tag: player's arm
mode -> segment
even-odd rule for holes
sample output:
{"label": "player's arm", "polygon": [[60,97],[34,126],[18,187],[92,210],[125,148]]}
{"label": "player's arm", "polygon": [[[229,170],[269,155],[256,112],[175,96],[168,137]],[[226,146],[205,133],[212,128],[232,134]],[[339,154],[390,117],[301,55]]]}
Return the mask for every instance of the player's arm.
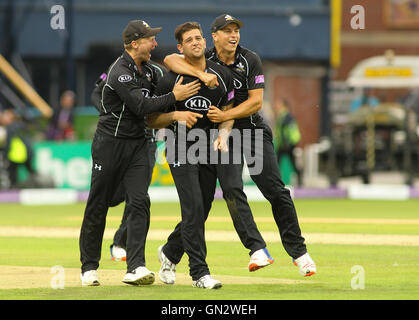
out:
{"label": "player's arm", "polygon": [[181,74],[189,75],[197,78],[201,80],[206,86],[211,87],[218,86],[218,80],[216,74],[207,73],[195,67],[185,60],[183,55],[177,54],[172,54],[165,57],[164,62],[165,66],[169,69],[176,73]]}
{"label": "player's arm", "polygon": [[[216,140],[213,145],[214,149],[215,150],[219,150],[223,152],[227,152],[228,150],[228,146],[227,144],[228,138],[230,134],[234,124],[234,120],[228,120],[219,124],[218,131],[218,136]],[[226,111],[233,108],[233,103],[223,107],[223,111]]]}
{"label": "player's arm", "polygon": [[221,110],[213,110],[208,116],[209,119],[214,122],[220,122],[233,119],[245,118],[259,111],[262,107],[263,101],[264,79],[263,66],[260,58],[255,52],[249,52],[247,56],[249,67],[247,79],[248,87],[248,99],[235,107],[225,112],[218,112]]}
{"label": "player's arm", "polygon": [[107,77],[106,73],[103,73],[97,80],[95,83],[95,87],[91,95],[91,101],[93,105],[98,111],[100,114],[103,110],[102,103],[102,91],[105,84],[106,78]]}
{"label": "player's arm", "polygon": [[244,118],[250,116],[258,111],[262,108],[263,100],[263,89],[262,88],[258,89],[248,90],[249,95],[248,99],[239,105],[231,109],[224,111],[217,108],[211,106],[207,116],[213,122],[218,123],[234,119]]}
{"label": "player's arm", "polygon": [[159,129],[167,127],[175,121],[179,122],[181,124],[185,124],[188,128],[192,128],[195,123],[196,123],[198,119],[203,117],[201,114],[188,111],[174,111],[167,113],[154,113],[147,116],[147,122],[149,127],[155,129]]}
{"label": "player's arm", "polygon": [[[186,111],[170,111],[174,109],[173,105],[162,112],[157,112],[147,115],[147,122],[149,127],[155,129],[159,129],[167,127],[175,121],[177,121],[180,123],[184,123],[189,129],[196,123],[198,118],[202,118],[202,115],[197,113]],[[159,96],[167,93],[171,91],[173,87],[173,84],[175,81],[174,77],[177,76],[172,72],[167,74],[161,79],[159,81],[155,90],[155,95]]]}
{"label": "player's arm", "polygon": [[148,114],[155,112],[160,112],[166,110],[169,106],[174,105],[176,101],[180,101],[195,94],[199,91],[200,85],[197,80],[184,85],[182,85],[183,78],[182,76],[174,86],[172,91],[164,95],[150,98],[144,97],[141,90],[129,74],[130,70],[121,69],[113,74],[108,76],[107,85],[109,84],[124,102],[124,104],[128,109],[139,117],[143,117]]}

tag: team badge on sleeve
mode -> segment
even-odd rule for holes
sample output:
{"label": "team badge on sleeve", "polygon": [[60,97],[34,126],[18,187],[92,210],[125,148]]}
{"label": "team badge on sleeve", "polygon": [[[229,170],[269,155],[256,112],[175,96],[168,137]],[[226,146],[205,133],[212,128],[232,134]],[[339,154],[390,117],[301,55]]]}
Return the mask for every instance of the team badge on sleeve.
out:
{"label": "team badge on sleeve", "polygon": [[234,90],[232,90],[232,91],[228,93],[228,99],[229,101],[233,99],[235,95],[234,94]]}
{"label": "team badge on sleeve", "polygon": [[255,77],[255,83],[257,84],[264,83],[264,75],[259,75]]}

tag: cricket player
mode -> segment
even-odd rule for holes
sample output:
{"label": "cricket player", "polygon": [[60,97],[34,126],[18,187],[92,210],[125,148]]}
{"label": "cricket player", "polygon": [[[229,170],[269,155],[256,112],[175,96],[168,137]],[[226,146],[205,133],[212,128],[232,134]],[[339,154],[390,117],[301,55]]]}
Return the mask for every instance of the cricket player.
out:
{"label": "cricket player", "polygon": [[[233,79],[228,69],[204,58],[206,44],[200,24],[196,22],[187,22],[178,26],[175,31],[175,37],[178,42],[178,50],[184,55],[186,60],[200,70],[205,70],[217,76],[220,82],[218,87],[210,88],[202,85],[198,93],[187,100],[177,102],[174,108],[167,110],[167,113],[150,115],[148,120],[151,127],[156,128],[169,127],[174,135],[172,141],[167,135],[166,146],[166,156],[176,187],[180,201],[182,219],[170,237],[175,234],[180,243],[176,241],[173,246],[166,246],[165,252],[169,257],[178,255],[182,256],[184,251],[189,257],[189,265],[194,287],[212,289],[217,289],[222,286],[221,282],[212,278],[206,260],[206,248],[204,224],[208,214],[205,209],[208,195],[214,194],[216,181],[216,167],[211,162],[211,153],[215,150],[227,151],[227,141],[228,135],[233,125],[234,120],[223,122],[218,126],[211,122],[206,116],[210,106],[214,108],[227,109],[233,107],[234,95]],[[172,121],[172,116],[177,112],[184,112],[191,111],[202,115],[191,128],[185,128],[181,123]],[[164,94],[170,91],[180,75],[169,71],[160,82],[156,90],[156,94]],[[187,83],[195,80],[195,77],[185,76],[183,80]],[[184,142],[186,149],[181,149]],[[218,127],[218,131],[210,130]],[[171,152],[170,146],[175,145]],[[217,136],[211,136],[216,132]]]}
{"label": "cricket player", "polygon": [[[278,164],[273,145],[272,131],[258,112],[262,108],[264,84],[264,77],[261,60],[257,54],[239,45],[240,37],[240,30],[243,25],[241,21],[227,14],[222,14],[213,21],[211,28],[214,47],[206,52],[207,59],[228,68],[234,78],[235,92],[235,107],[227,110],[221,110],[211,107],[207,115],[209,119],[215,123],[223,122],[235,119],[234,127],[242,131],[249,128],[252,132],[250,150],[243,150],[247,162],[249,154],[255,154],[257,145],[255,136],[258,129],[263,131],[262,151],[261,155],[256,152],[256,162],[262,162],[262,171],[257,174],[251,174],[252,179],[264,196],[271,204],[274,218],[280,233],[282,243],[286,251],[292,258],[293,263],[298,266],[300,274],[304,276],[312,276],[316,271],[316,266],[307,251],[304,238],[302,237],[294,204],[289,191],[285,186],[280,175]],[[167,67],[175,72],[196,76],[207,85],[220,85],[215,77],[192,66],[181,55],[173,54],[166,57],[164,61]],[[246,234],[240,234],[244,231],[235,228],[241,239],[246,238]],[[229,208],[232,218],[237,219],[236,215]]]}
{"label": "cricket player", "polygon": [[[145,97],[152,97],[158,82],[167,71],[167,69],[151,60],[143,64],[145,72],[140,74],[140,80],[142,83],[142,92]],[[114,236],[110,249],[111,259],[114,261],[126,261],[127,222],[127,207],[125,207],[124,213],[119,227]],[[155,165],[157,144],[155,138],[154,130],[146,127],[145,131],[145,135],[148,145],[150,168],[150,179],[152,176],[153,170]],[[95,108],[100,112],[101,110],[101,93],[106,82],[107,74],[103,73],[96,82],[96,86],[91,95],[91,100]],[[116,206],[125,201],[126,193],[125,189],[122,183],[121,183],[114,195],[110,204],[110,208]]]}
{"label": "cricket player", "polygon": [[151,28],[144,20],[133,20],[128,23],[122,34],[125,49],[122,55],[115,60],[107,71],[107,78],[101,94],[101,110],[97,127],[92,144],[92,168],[91,187],[85,210],[79,239],[81,267],[81,278],[82,286],[96,286],[100,284],[97,273],[101,254],[101,249],[108,208],[118,186],[123,183],[126,193],[127,219],[128,234],[127,241],[127,271],[122,282],[133,285],[152,284],[155,278],[154,273],[146,268],[144,248],[149,226],[149,201],[147,192],[150,179],[150,166],[148,158],[148,144],[145,137],[146,124],[143,118],[148,114],[164,110],[179,100],[181,101],[198,92],[201,84],[194,82],[182,85],[182,78],[177,82],[172,91],[160,97],[146,98],[142,92],[141,74],[147,71],[144,64],[149,61],[152,51],[157,45],[155,37],[163,28]]}

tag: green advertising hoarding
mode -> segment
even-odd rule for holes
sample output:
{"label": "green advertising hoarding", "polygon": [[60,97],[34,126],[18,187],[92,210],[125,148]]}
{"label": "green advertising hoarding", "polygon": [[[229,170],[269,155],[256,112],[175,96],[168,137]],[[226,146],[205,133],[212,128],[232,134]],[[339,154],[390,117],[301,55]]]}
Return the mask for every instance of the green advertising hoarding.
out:
{"label": "green advertising hoarding", "polygon": [[[91,141],[80,141],[78,142],[41,142],[34,144],[35,160],[35,167],[38,173],[52,177],[57,188],[68,188],[80,190],[88,190],[90,186],[91,170],[92,166],[91,153]],[[164,147],[164,143],[158,143],[158,152],[156,164],[154,168],[152,179],[152,186],[174,186],[173,179],[171,175],[169,167],[163,156]]]}

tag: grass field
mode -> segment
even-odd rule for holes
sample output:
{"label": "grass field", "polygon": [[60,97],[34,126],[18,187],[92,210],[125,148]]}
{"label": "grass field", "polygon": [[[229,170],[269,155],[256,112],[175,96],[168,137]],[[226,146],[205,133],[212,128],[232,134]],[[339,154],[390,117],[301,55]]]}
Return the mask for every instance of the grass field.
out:
{"label": "grass field", "polygon": [[[126,267],[124,262],[110,261],[109,250],[113,235],[120,222],[124,206],[109,209],[99,274],[102,285],[98,287],[81,288],[79,278],[79,258],[78,237],[85,204],[54,206],[26,206],[7,204],[0,204],[0,300],[82,300],[86,299],[163,300],[321,300],[328,299],[359,300],[394,299],[419,300],[419,201],[295,200],[299,221],[310,254],[317,264],[318,274],[308,278],[301,277],[283,248],[268,203],[260,202],[251,203],[256,220],[275,262],[272,266],[251,273],[247,271],[248,252],[237,239],[224,201],[215,201],[206,226],[208,255],[207,260],[212,274],[223,282],[223,288],[219,290],[205,290],[193,288],[188,273],[187,255],[177,267],[178,280],[174,286],[163,285],[158,279],[152,286],[132,287],[121,283]],[[178,220],[180,209],[178,203],[153,203],[150,231],[146,247],[147,268],[158,273],[159,265],[156,252]],[[64,273],[64,289],[53,289],[51,285],[58,274],[52,272],[54,266],[61,266]],[[364,288],[356,289],[356,285],[361,285],[364,274]]]}

